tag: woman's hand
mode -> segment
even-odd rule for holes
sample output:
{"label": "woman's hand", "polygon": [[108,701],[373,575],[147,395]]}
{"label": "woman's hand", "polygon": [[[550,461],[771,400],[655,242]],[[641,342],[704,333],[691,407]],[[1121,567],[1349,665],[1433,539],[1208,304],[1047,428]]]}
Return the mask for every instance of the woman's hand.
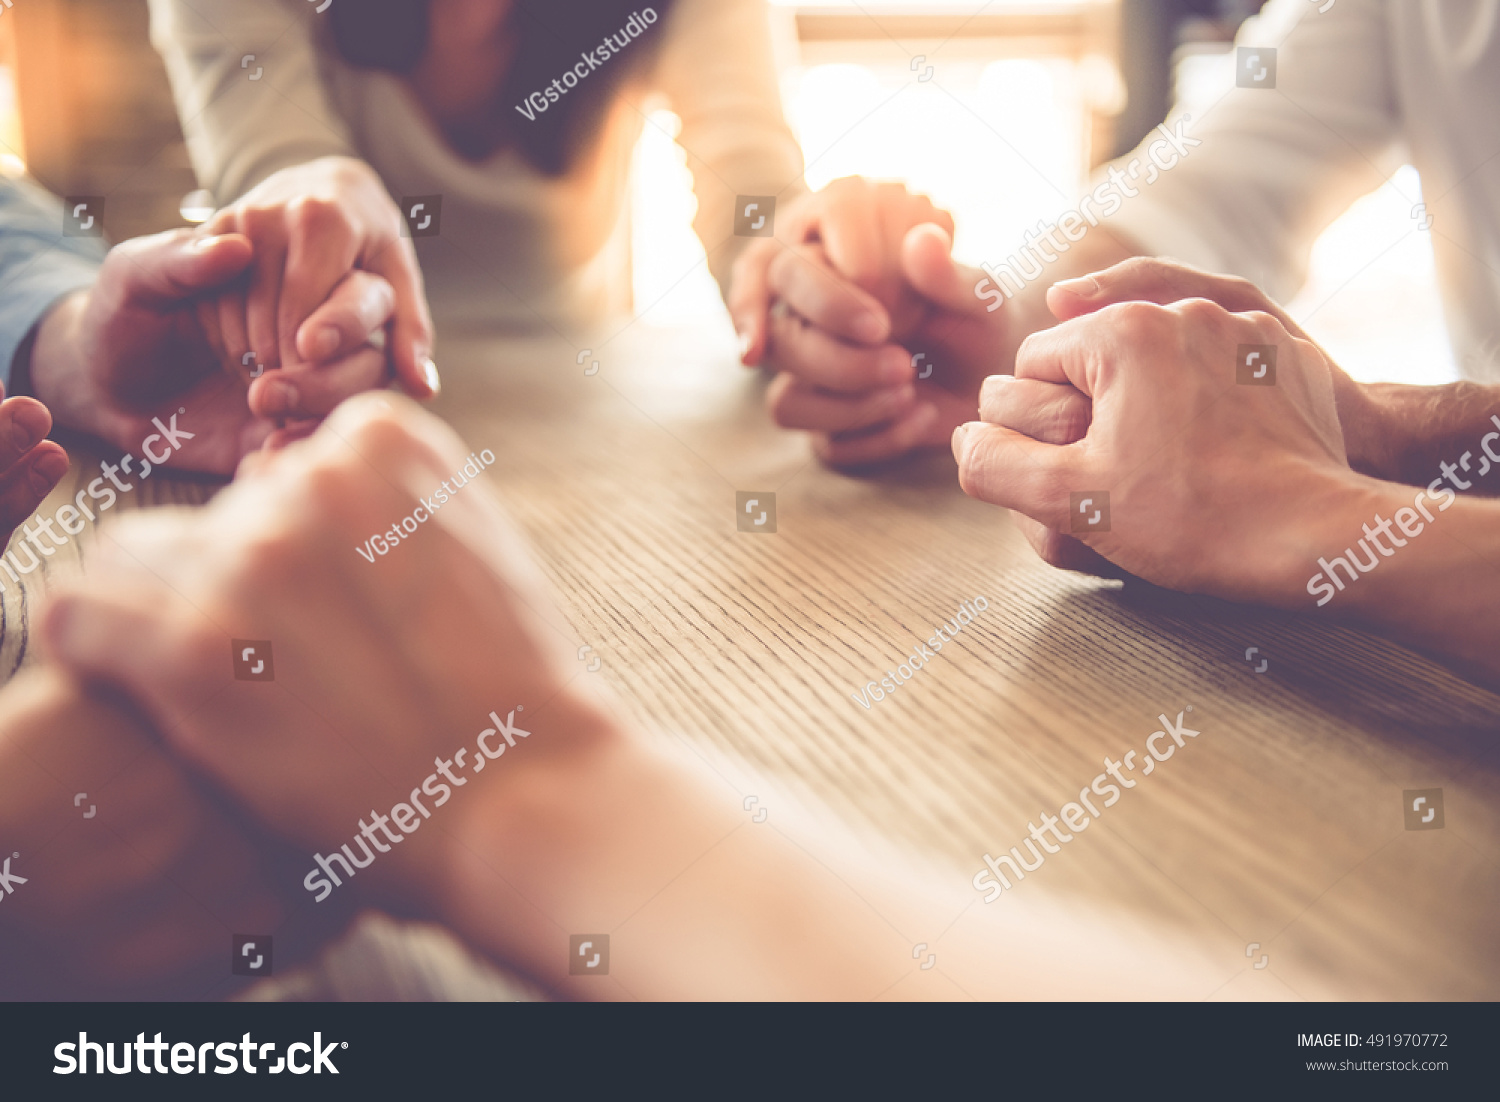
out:
{"label": "woman's hand", "polygon": [[[431,358],[434,336],[420,269],[411,241],[401,235],[402,216],[375,172],[362,162],[348,157],[328,157],[279,171],[213,217],[201,231],[211,235],[238,233],[250,238],[255,254],[247,291],[226,297],[219,306],[220,329],[233,358],[249,355],[269,369],[326,359],[340,337],[336,329],[309,319],[351,273],[362,270],[382,277],[395,292],[394,315],[388,331],[388,347],[397,380],[410,395],[425,399],[438,391],[438,377]],[[265,417],[276,414],[252,401],[252,408]]]}

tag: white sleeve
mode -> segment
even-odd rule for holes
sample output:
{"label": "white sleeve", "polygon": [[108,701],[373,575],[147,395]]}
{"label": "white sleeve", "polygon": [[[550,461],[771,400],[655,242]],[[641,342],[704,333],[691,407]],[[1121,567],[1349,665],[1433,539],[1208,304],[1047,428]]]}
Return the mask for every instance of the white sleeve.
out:
{"label": "white sleeve", "polygon": [[[1199,267],[1252,279],[1282,302],[1292,298],[1304,280],[1311,246],[1318,234],[1360,196],[1378,188],[1391,168],[1400,124],[1391,65],[1386,0],[1340,0],[1326,11],[1307,0],[1271,0],[1260,17],[1242,27],[1236,46],[1276,49],[1275,88],[1234,87],[1234,65],[1226,64],[1223,84],[1201,102],[1178,104],[1173,120],[1191,115],[1181,131],[1197,142],[1167,171],[1155,172],[1147,151],[1164,136],[1157,130],[1112,167],[1126,173],[1132,161],[1154,179],[1104,223],[1150,253],[1171,256]],[[1170,161],[1170,151],[1157,143],[1158,157]]]}
{"label": "white sleeve", "polygon": [[732,237],[736,195],[775,195],[782,206],[804,192],[802,151],[784,118],[772,48],[769,10],[763,0],[682,0],[667,18],[669,36],[657,65],[657,87],[667,95],[683,124],[677,140],[686,152],[698,206],[693,225],[708,254],[711,271],[721,287],[727,290],[732,260],[747,239]]}
{"label": "white sleeve", "polygon": [[332,107],[320,74],[315,37],[315,8],[304,0],[150,0],[152,41],[167,67],[192,162],[201,186],[210,190],[221,205],[232,201],[280,169],[331,154],[350,154],[353,148],[347,128]]}

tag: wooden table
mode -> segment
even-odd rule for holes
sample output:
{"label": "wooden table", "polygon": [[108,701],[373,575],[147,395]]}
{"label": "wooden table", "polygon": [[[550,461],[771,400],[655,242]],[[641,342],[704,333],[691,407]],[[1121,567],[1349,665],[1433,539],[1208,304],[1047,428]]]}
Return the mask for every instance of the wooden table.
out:
{"label": "wooden table", "polygon": [[[1020,844],[1038,812],[1055,814],[1100,772],[1105,755],[1118,760],[1181,710],[1200,733],[1092,825],[994,906],[1064,905],[1151,930],[1210,959],[1177,998],[1494,998],[1500,991],[1500,800],[1500,698],[1393,643],[1305,616],[1300,618],[1061,573],[1038,562],[1003,512],[964,498],[946,456],[934,455],[873,477],[850,478],[819,467],[802,437],[774,429],[760,407],[761,378],[736,366],[725,332],[659,329],[639,323],[585,344],[552,337],[526,342],[446,337],[438,355],[447,388],[437,407],[474,449],[495,452],[494,478],[557,588],[587,665],[617,691],[625,714],[644,728],[739,758],[789,797],[818,802],[858,828],[895,841],[982,905],[967,884],[990,854]],[[891,668],[967,601],[984,596],[989,608],[893,696],[866,709],[850,695]],[[34,594],[5,594],[4,668],[27,659],[27,612]],[[1403,790],[1441,788],[1443,828],[1406,830]],[[775,531],[737,531],[737,491],[775,499]],[[135,504],[201,499],[202,485],[153,475]],[[46,510],[77,490],[66,482]]]}

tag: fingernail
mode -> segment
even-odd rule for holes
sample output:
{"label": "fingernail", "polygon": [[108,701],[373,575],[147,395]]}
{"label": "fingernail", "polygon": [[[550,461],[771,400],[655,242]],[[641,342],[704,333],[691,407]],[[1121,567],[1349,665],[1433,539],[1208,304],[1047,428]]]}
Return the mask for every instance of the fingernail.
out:
{"label": "fingernail", "polygon": [[223,239],[223,235],[211,235],[197,238],[189,247],[190,251],[198,252],[207,251],[211,249],[215,246]]}
{"label": "fingernail", "polygon": [[854,321],[852,327],[856,338],[865,343],[877,343],[885,339],[887,334],[884,322],[876,315],[872,313],[860,314]]}
{"label": "fingernail", "polygon": [[955,428],[950,444],[955,457],[960,463],[963,461],[966,438],[972,423],[964,423]]}
{"label": "fingernail", "polygon": [[737,345],[739,358],[743,361],[748,354],[751,344],[752,339],[751,334],[748,328],[737,329],[738,340]]}
{"label": "fingernail", "polygon": [[439,375],[434,361],[429,357],[424,357],[421,361],[421,365],[424,379],[434,397],[440,392],[441,387]]}
{"label": "fingernail", "polygon": [[264,389],[262,402],[268,413],[289,413],[295,411],[299,402],[299,393],[294,385],[284,380],[274,380]]}
{"label": "fingernail", "polygon": [[24,453],[36,442],[36,438],[30,429],[17,420],[12,425],[13,443],[18,452]]}
{"label": "fingernail", "polygon": [[328,358],[337,350],[341,343],[341,332],[335,327],[326,327],[319,331],[314,340],[314,353],[320,359]]}
{"label": "fingernail", "polygon": [[1094,275],[1085,276],[1056,282],[1053,286],[1081,298],[1091,298],[1101,290],[1100,285]]}

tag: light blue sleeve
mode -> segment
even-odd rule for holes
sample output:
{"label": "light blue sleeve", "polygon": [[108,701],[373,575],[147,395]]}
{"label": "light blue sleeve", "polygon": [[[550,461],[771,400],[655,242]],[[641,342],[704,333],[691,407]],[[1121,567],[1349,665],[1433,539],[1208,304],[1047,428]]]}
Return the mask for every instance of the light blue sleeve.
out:
{"label": "light blue sleeve", "polygon": [[63,208],[58,200],[32,183],[0,177],[0,381],[9,389],[15,354],[41,319],[61,297],[92,284],[104,255],[103,243],[97,238],[65,236]]}

